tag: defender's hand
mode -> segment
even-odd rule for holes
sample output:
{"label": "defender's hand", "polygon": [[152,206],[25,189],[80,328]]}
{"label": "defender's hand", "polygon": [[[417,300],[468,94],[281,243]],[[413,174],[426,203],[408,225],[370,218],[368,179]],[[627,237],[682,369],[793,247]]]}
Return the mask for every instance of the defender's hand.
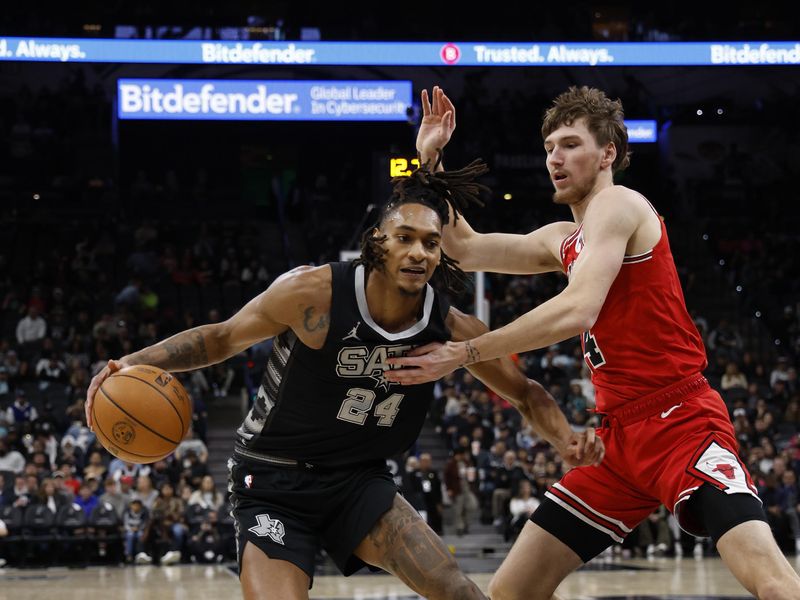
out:
{"label": "defender's hand", "polygon": [[91,416],[91,411],[95,396],[103,382],[112,374],[129,365],[119,360],[109,360],[107,366],[102,369],[98,374],[93,377],[88,388],[85,406],[85,412],[87,425],[93,432],[93,424]]}
{"label": "defender's hand", "polygon": [[447,145],[456,127],[455,116],[455,107],[439,86],[434,86],[431,102],[426,89],[421,92],[421,105],[423,114],[416,141],[416,147],[422,162],[430,162],[429,166],[432,170],[438,157],[437,153]]}
{"label": "defender's hand", "polygon": [[392,370],[384,371],[384,377],[389,380],[404,385],[420,384],[437,380],[464,364],[467,358],[466,345],[462,342],[447,342],[446,344],[432,343],[415,349],[404,357],[391,358],[387,362],[392,366]]}
{"label": "defender's hand", "polygon": [[605,448],[602,439],[596,435],[595,429],[590,427],[581,432],[572,432],[572,433],[564,446],[557,449],[566,463],[574,467],[578,466],[599,465],[603,460],[605,453]]}

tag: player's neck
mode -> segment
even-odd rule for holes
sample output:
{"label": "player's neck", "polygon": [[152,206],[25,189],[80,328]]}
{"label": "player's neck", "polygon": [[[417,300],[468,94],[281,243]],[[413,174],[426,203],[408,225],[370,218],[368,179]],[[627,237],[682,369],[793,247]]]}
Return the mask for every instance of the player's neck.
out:
{"label": "player's neck", "polygon": [[370,315],[377,324],[386,331],[394,333],[405,330],[417,322],[423,305],[425,288],[415,295],[402,293],[396,284],[379,271],[375,270],[369,273],[366,285],[366,294],[367,304]]}
{"label": "player's neck", "polygon": [[601,173],[597,178],[593,186],[587,194],[580,200],[569,205],[574,219],[575,223],[580,224],[582,223],[589,205],[594,197],[604,190],[614,185],[613,176],[609,173],[605,174]]}

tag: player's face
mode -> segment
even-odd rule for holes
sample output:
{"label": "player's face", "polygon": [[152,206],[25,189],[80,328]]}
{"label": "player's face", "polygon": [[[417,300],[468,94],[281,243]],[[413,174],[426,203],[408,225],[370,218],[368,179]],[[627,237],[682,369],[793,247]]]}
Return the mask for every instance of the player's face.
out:
{"label": "player's face", "polygon": [[584,119],[578,119],[569,126],[563,125],[548,135],[543,144],[547,154],[546,165],[555,189],[553,199],[555,203],[568,205],[578,203],[588,196],[596,185],[605,151],[597,142],[585,123]]}
{"label": "player's face", "polygon": [[380,234],[386,236],[383,246],[387,251],[384,260],[384,272],[387,278],[395,282],[401,293],[408,295],[418,295],[423,289],[432,276],[441,258],[441,223],[437,212],[423,205],[411,203],[403,205],[388,215],[381,225]]}

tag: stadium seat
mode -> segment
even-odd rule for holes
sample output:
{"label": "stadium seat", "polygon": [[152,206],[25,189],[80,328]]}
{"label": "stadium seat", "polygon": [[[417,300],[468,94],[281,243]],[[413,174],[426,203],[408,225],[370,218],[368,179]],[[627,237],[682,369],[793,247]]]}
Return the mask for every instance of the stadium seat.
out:
{"label": "stadium seat", "polygon": [[72,503],[61,507],[56,516],[56,535],[59,546],[59,555],[63,563],[76,562],[84,566],[88,564],[87,531],[87,518],[85,513],[79,505]]}
{"label": "stadium seat", "polygon": [[10,564],[14,564],[18,558],[21,558],[22,554],[20,550],[22,543],[23,509],[9,505],[0,508],[0,518],[4,523],[8,531],[8,535],[0,538],[0,557],[5,558]]}
{"label": "stadium seat", "polygon": [[100,502],[92,511],[88,519],[88,529],[87,538],[88,544],[87,553],[90,548],[93,554],[101,558],[107,557],[109,561],[117,563],[122,561],[123,554],[121,529],[121,520],[111,504]]}
{"label": "stadium seat", "polygon": [[49,566],[52,559],[52,553],[48,550],[56,540],[55,529],[55,513],[43,504],[29,504],[24,512],[22,527],[22,531],[24,546],[23,559],[26,563],[29,558]]}

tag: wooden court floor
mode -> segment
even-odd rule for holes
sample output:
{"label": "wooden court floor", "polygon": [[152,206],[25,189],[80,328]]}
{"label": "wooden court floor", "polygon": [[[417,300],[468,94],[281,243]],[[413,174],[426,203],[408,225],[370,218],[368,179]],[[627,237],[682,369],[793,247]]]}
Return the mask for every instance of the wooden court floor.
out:
{"label": "wooden court floor", "polygon": [[[124,567],[91,567],[84,569],[53,568],[49,569],[0,569],[0,600],[107,600],[112,599],[135,600],[224,600],[241,598],[238,580],[235,574],[225,565],[213,566],[186,565],[159,567],[149,565]],[[726,600],[751,597],[729,574],[718,558],[695,558],[651,560],[611,560],[604,564],[595,564],[572,575],[559,587],[559,592],[565,599],[580,600],[606,599],[627,600]],[[419,598],[398,581],[388,575],[317,576],[310,598],[333,600],[415,600]],[[492,573],[475,573],[470,575],[485,591]],[[800,561],[791,556],[790,561],[797,571]]]}

